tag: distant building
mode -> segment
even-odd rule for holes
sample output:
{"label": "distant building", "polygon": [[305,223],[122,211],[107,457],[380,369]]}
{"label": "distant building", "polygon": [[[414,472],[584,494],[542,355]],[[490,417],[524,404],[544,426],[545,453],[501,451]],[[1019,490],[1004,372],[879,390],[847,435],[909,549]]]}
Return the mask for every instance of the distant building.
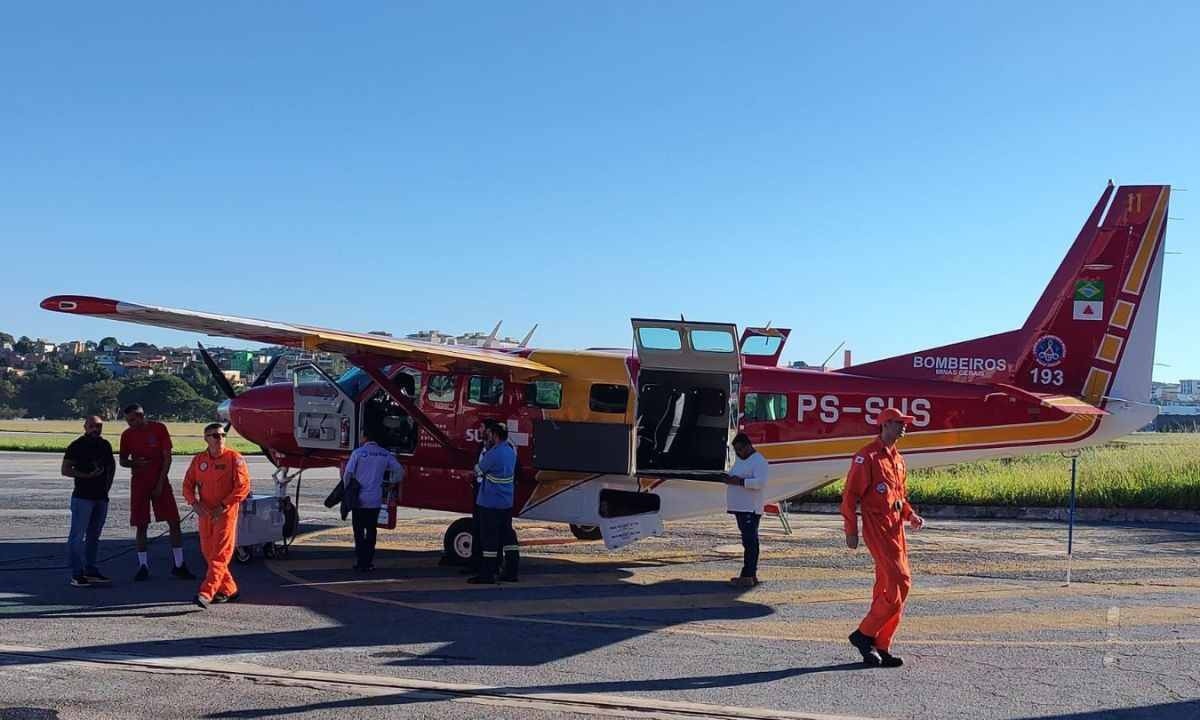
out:
{"label": "distant building", "polygon": [[426,330],[406,335],[405,338],[407,339],[436,344],[451,345],[457,344],[454,336],[443,333],[437,330]]}
{"label": "distant building", "polygon": [[249,376],[253,370],[255,352],[242,350],[237,350],[228,352],[227,360],[229,369],[238,371],[243,376]]}
{"label": "distant building", "polygon": [[1200,396],[1200,379],[1186,379],[1180,380],[1179,387],[1179,392],[1181,395]]}

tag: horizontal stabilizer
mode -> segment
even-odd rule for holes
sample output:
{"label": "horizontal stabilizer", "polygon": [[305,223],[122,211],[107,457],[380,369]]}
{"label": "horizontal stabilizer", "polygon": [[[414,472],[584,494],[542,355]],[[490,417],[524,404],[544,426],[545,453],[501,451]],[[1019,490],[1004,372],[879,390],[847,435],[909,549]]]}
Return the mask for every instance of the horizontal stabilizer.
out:
{"label": "horizontal stabilizer", "polygon": [[1108,412],[1079,398],[1068,395],[1033,392],[1008,384],[997,384],[1005,393],[1035,402],[1042,406],[1058,410],[1073,415],[1108,415]]}

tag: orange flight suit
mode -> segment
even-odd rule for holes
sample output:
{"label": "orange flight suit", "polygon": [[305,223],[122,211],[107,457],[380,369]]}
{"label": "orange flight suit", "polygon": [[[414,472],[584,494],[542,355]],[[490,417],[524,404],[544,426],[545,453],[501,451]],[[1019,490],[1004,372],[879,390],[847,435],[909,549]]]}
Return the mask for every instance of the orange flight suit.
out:
{"label": "orange flight suit", "polygon": [[238,517],[241,502],[250,494],[250,480],[247,464],[239,452],[228,448],[215,459],[206,451],[194,457],[185,475],[182,492],[188,504],[195,505],[197,501],[210,508],[226,507],[227,511],[214,517],[205,512],[199,512],[199,533],[202,553],[207,562],[207,571],[198,591],[199,595],[210,601],[217,593],[230,596],[237,592],[237,586],[229,569],[235,546]]}
{"label": "orange flight suit", "polygon": [[895,446],[886,448],[878,438],[858,452],[852,460],[841,505],[845,534],[858,535],[856,507],[861,504],[862,536],[874,560],[876,577],[870,609],[858,628],[861,633],[874,638],[874,645],[877,650],[888,651],[902,615],[904,604],[912,583],[903,523],[915,514],[907,498],[905,462]]}

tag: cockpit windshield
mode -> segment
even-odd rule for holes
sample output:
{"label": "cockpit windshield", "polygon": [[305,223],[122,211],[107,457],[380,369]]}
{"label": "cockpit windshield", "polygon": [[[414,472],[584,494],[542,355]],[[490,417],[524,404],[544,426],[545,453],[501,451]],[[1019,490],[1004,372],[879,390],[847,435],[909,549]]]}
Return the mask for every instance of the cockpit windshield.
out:
{"label": "cockpit windshield", "polygon": [[368,374],[360,368],[356,367],[351,367],[338,378],[336,382],[341,389],[349,398],[354,399],[358,397],[367,386],[371,384],[372,380]]}

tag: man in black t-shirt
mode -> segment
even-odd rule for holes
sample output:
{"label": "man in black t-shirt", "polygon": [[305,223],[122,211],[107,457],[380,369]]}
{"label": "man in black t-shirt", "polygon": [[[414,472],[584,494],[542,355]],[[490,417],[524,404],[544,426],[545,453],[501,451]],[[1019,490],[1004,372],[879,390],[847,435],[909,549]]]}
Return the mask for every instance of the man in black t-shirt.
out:
{"label": "man in black t-shirt", "polygon": [[70,584],[79,587],[110,583],[109,579],[100,573],[96,565],[99,540],[107,516],[109,491],[112,485],[116,467],[110,443],[102,437],[103,420],[97,416],[89,416],[84,423],[85,434],[70,444],[63,459],[61,473],[74,479],[74,491],[70,500],[71,524],[68,540],[68,551],[72,573]]}

